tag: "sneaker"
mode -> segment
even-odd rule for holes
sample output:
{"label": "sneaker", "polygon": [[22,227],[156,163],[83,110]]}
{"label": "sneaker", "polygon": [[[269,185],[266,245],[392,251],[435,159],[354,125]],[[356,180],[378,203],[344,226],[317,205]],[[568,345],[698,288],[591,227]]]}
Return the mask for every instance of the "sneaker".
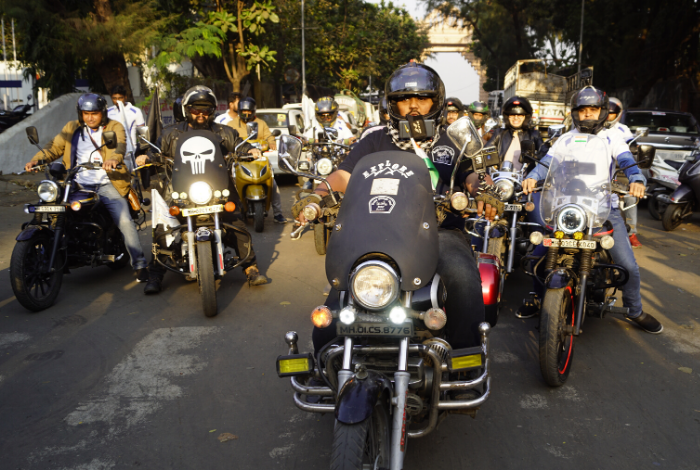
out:
{"label": "sneaker", "polygon": [[518,309],[515,314],[516,318],[525,319],[531,318],[539,314],[541,303],[540,299],[536,296],[533,296],[529,299],[524,299],[522,305]]}
{"label": "sneaker", "polygon": [[288,222],[286,218],[281,214],[278,214],[273,217],[275,223],[284,224],[285,224]]}
{"label": "sneaker", "polygon": [[250,286],[254,286],[263,285],[268,283],[268,278],[264,275],[260,273],[256,266],[251,266],[244,271],[246,275]]}
{"label": "sneaker", "polygon": [[630,320],[637,324],[641,328],[647,332],[653,334],[659,334],[663,331],[663,327],[659,321],[649,314],[643,312],[640,316],[634,318],[626,317]]}
{"label": "sneaker", "polygon": [[149,280],[149,276],[148,269],[146,268],[142,268],[137,270],[136,271],[137,282],[140,283],[146,282]]}
{"label": "sneaker", "polygon": [[148,295],[160,293],[162,289],[162,279],[158,276],[150,276],[144,288],[144,293]]}
{"label": "sneaker", "polygon": [[638,239],[636,235],[637,234],[633,234],[629,236],[629,240],[632,247],[635,248],[641,247],[642,245]]}

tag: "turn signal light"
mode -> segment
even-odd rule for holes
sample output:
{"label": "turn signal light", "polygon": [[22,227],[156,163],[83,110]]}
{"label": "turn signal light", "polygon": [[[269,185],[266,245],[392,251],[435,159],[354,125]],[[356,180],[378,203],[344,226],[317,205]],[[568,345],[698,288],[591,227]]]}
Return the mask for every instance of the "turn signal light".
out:
{"label": "turn signal light", "polygon": [[317,307],[312,311],[311,316],[311,320],[314,326],[321,329],[328,327],[331,323],[333,318],[330,309],[324,305],[322,305]]}
{"label": "turn signal light", "polygon": [[557,239],[563,239],[564,237],[564,232],[562,231],[555,231],[554,233],[554,237]]}
{"label": "turn signal light", "polygon": [[574,239],[577,240],[582,240],[584,235],[583,232],[575,232],[573,236]]}
{"label": "turn signal light", "polygon": [[532,202],[527,202],[525,205],[525,209],[527,212],[531,212],[535,210],[535,204]]}
{"label": "turn signal light", "polygon": [[600,243],[602,248],[606,250],[607,250],[611,249],[614,245],[614,240],[612,236],[606,235],[601,238]]}
{"label": "turn signal light", "polygon": [[236,207],[234,202],[233,202],[230,201],[226,203],[224,207],[225,211],[229,212],[233,212],[234,211]]}
{"label": "turn signal light", "polygon": [[170,215],[174,216],[178,216],[180,213],[181,212],[179,207],[177,206],[171,206],[169,209],[169,211]]}
{"label": "turn signal light", "polygon": [[82,206],[80,202],[79,201],[75,201],[71,203],[71,209],[76,212],[80,210]]}
{"label": "turn signal light", "polygon": [[441,329],[445,326],[447,318],[445,312],[441,309],[433,307],[426,311],[424,315],[424,322],[427,328],[431,330],[437,330]]}
{"label": "turn signal light", "polygon": [[531,244],[535,245],[539,245],[543,242],[544,236],[541,232],[536,231],[531,233],[529,239]]}

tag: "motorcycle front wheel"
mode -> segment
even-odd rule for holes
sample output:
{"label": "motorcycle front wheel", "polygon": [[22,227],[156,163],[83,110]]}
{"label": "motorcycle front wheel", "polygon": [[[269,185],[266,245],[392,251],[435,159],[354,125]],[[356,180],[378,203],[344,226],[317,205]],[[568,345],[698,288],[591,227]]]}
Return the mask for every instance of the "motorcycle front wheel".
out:
{"label": "motorcycle front wheel", "polygon": [[336,421],[334,430],[331,461],[331,470],[361,470],[365,468],[389,468],[391,457],[391,423],[386,402],[381,400],[376,405],[371,416],[363,422],[355,424],[346,424]]}
{"label": "motorcycle front wheel", "polygon": [[663,214],[662,221],[662,226],[665,231],[672,231],[676,229],[682,223],[682,219],[683,205],[677,204],[669,204]]}
{"label": "motorcycle front wheel", "polygon": [[19,303],[27,309],[35,312],[43,310],[53,305],[61,288],[63,275],[63,252],[58,253],[53,264],[58,268],[53,272],[49,272],[49,264],[51,252],[53,245],[53,240],[48,237],[37,237],[29,240],[16,242],[11,258],[10,275],[12,289]]}
{"label": "motorcycle front wheel", "polygon": [[564,331],[567,326],[573,327],[575,319],[573,295],[570,287],[547,290],[542,305],[540,316],[539,341],[539,359],[541,371],[546,383],[553,387],[559,387],[565,383],[570,372],[573,358],[574,342],[574,335]]}
{"label": "motorcycle front wheel", "polygon": [[218,315],[218,309],[216,295],[216,286],[213,268],[213,262],[211,246],[211,242],[201,242],[197,244],[197,257],[198,271],[197,276],[204,314],[208,317],[212,317]]}
{"label": "motorcycle front wheel", "polygon": [[252,201],[252,205],[254,224],[254,228],[257,233],[262,232],[264,228],[264,201]]}

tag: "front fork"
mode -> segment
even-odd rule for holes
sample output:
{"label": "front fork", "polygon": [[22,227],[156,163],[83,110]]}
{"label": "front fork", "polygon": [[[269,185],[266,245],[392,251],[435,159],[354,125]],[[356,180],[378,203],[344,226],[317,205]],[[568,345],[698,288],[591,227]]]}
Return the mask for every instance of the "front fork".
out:
{"label": "front fork", "polygon": [[516,244],[517,230],[517,226],[518,216],[519,212],[513,212],[513,217],[510,229],[510,241],[506,272],[509,274],[512,272],[515,255]]}
{"label": "front fork", "polygon": [[[47,268],[49,272],[55,272],[54,263],[60,247],[66,218],[66,212],[63,213],[58,213],[55,224],[53,245],[49,262]],[[72,189],[73,182],[69,181],[66,185],[62,203],[66,204]]]}
{"label": "front fork", "polygon": [[[223,244],[223,238],[219,213],[214,213],[214,241],[216,262],[215,267],[216,273],[220,276],[224,276],[224,262],[223,255],[224,251]],[[187,221],[188,230],[187,232],[188,256],[190,270],[189,279],[196,279],[198,275],[196,268],[196,257],[195,246],[196,242],[193,217],[197,216],[188,216]]]}

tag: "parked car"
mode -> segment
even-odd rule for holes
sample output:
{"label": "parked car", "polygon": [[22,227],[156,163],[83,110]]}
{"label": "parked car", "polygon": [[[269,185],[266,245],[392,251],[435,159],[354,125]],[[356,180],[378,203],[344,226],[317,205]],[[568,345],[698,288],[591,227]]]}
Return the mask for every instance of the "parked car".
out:
{"label": "parked car", "polygon": [[[281,131],[281,135],[290,134],[289,130],[290,126],[296,126],[299,133],[304,132],[304,121],[301,109],[289,108],[265,108],[256,110],[257,117],[266,122],[272,132],[277,129]],[[289,173],[286,169],[278,165],[278,155],[276,149],[265,152],[270,162],[274,172],[278,174],[283,173]],[[279,135],[276,140],[279,147]]]}
{"label": "parked car", "polygon": [[627,125],[633,133],[639,127],[649,127],[649,135],[639,140],[639,144],[648,144],[656,147],[656,156],[667,162],[672,166],[678,168],[692,152],[700,146],[700,127],[692,114],[667,110],[649,109],[632,109],[622,112],[621,123]]}

